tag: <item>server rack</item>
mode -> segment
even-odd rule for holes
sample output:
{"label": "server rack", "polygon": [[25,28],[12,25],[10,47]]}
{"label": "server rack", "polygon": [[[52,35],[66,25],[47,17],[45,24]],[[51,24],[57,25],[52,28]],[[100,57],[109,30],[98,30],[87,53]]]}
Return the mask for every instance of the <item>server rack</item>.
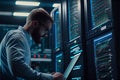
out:
{"label": "server rack", "polygon": [[116,63],[117,65],[116,55],[114,39],[114,35],[110,30],[110,32],[103,34],[87,41],[87,46],[88,62],[88,79],[101,80],[116,80],[117,78],[117,67]]}
{"label": "server rack", "polygon": [[84,10],[85,16],[84,14],[85,18],[86,32],[87,39],[89,39],[95,36],[97,36],[102,33],[105,32],[110,29],[113,28],[113,23],[112,8],[112,4],[111,0],[84,0]]}
{"label": "server rack", "polygon": [[69,80],[84,80],[84,60],[83,62],[84,58],[83,56],[84,56],[83,52],[82,45],[79,38],[74,40],[70,42],[69,41],[68,47],[69,53],[70,57],[69,55],[70,61],[74,56],[75,55],[81,53],[81,54],[78,60],[74,66],[69,76]]}
{"label": "server rack", "polygon": [[64,57],[62,49],[62,33],[61,18],[61,3],[60,5],[52,10],[51,14],[53,18],[54,22],[51,33],[52,33],[52,42],[53,46],[52,47],[52,51],[53,55],[52,56],[54,68],[54,71],[63,73],[64,63],[63,57]]}
{"label": "server rack", "polygon": [[[51,49],[43,49],[45,50],[39,49],[42,47],[37,45],[32,44],[33,47],[31,49],[31,67],[35,70],[46,73],[49,73],[53,71],[51,63],[52,63],[51,54],[51,52],[52,54]],[[42,44],[41,43],[41,45],[42,45]],[[46,66],[47,65],[49,66]]]}
{"label": "server rack", "polygon": [[64,61],[68,63],[65,63],[66,68],[71,59],[75,54],[82,53],[82,54],[77,62],[73,68],[69,76],[68,80],[83,80],[84,78],[84,65],[83,61],[84,57],[83,59],[84,55],[83,57],[84,54],[83,49],[82,45],[83,47],[82,39],[83,35],[82,37],[83,32],[81,31],[83,31],[82,26],[82,15],[81,17],[82,11],[81,4],[82,0],[64,0],[63,3],[64,9],[63,7],[63,12],[62,12],[64,17],[63,18],[62,20],[65,22],[63,22],[64,26],[63,26],[66,31],[64,29],[63,32],[64,30],[63,34],[65,31],[65,35],[63,36],[64,38],[66,34],[67,35],[66,39],[62,40],[64,41],[63,44],[64,44],[63,49],[65,53],[65,55],[64,53],[65,57]]}
{"label": "server rack", "polygon": [[[88,64],[88,79],[99,80],[117,80],[118,78],[118,59],[117,54],[119,50],[118,49],[118,32],[116,30],[118,26],[114,23],[118,22],[115,17],[117,16],[115,11],[115,7],[116,8],[118,7],[114,4],[118,1],[106,0],[84,0],[84,10],[86,33],[87,48],[86,50],[88,58],[87,61],[88,61],[87,66]],[[108,59],[107,62],[109,62],[105,64],[99,61],[99,60],[106,59],[105,56],[109,56],[106,58]],[[102,53],[100,56],[99,53]],[[109,54],[110,53],[112,54]],[[107,67],[108,66],[110,67]]]}
{"label": "server rack", "polygon": [[53,42],[54,46],[53,44],[53,48],[55,51],[59,51],[62,47],[62,34],[61,21],[61,7],[59,4],[59,6],[53,9],[51,13],[52,17],[53,17],[54,23],[52,29],[52,39],[54,43]]}

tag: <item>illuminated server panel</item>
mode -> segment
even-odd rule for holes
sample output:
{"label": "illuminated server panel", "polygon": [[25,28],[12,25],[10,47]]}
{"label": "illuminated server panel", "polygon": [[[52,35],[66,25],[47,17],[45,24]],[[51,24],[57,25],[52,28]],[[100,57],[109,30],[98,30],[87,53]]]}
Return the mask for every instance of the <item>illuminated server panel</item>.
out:
{"label": "illuminated server panel", "polygon": [[114,65],[113,64],[113,59],[112,44],[112,33],[108,33],[110,34],[105,35],[94,40],[94,54],[95,58],[96,72],[97,80],[115,80],[114,77],[114,70],[113,66],[116,66]]}
{"label": "illuminated server panel", "polygon": [[52,16],[54,21],[52,29],[52,44],[51,42],[52,46],[52,50],[53,56],[52,54],[53,59],[52,57],[53,63],[54,67],[53,65],[55,71],[58,72],[64,73],[63,72],[63,66],[64,68],[63,60],[62,45],[62,33],[61,18],[61,5],[60,5],[56,7],[51,11],[51,16]]}
{"label": "illuminated server panel", "polygon": [[33,41],[32,40],[31,49],[31,55],[32,61],[36,61],[34,60],[37,59],[40,61],[39,57],[40,59],[41,57],[41,61],[43,59],[44,60],[45,59],[49,61],[51,61],[51,49],[46,48],[45,50],[44,45],[47,45],[45,44],[47,43],[43,42],[40,44],[39,45],[37,44]]}
{"label": "illuminated server panel", "polygon": [[51,55],[52,51],[51,50],[48,46],[49,46],[49,41],[48,37],[46,38],[41,39],[41,44],[36,44],[32,39],[31,48],[31,67],[35,70],[46,73],[48,73],[52,72],[52,67],[51,63],[52,63]]}
{"label": "illuminated server panel", "polygon": [[54,18],[55,24],[54,22],[55,28],[55,47],[56,49],[60,47],[61,45],[61,36],[62,38],[61,33],[60,18],[60,13],[58,8],[54,14]]}
{"label": "illuminated server panel", "polygon": [[56,66],[55,66],[56,68],[56,72],[61,72],[62,74],[63,70],[63,55],[64,54],[60,53],[56,55]]}
{"label": "illuminated server panel", "polygon": [[[42,43],[38,45],[33,42],[32,41],[31,52],[31,67],[35,70],[42,72],[49,73],[52,71],[52,67],[51,62],[52,62],[51,55],[51,49],[45,49],[41,46],[45,46],[43,44],[45,43]],[[46,66],[47,65],[49,66]]]}
{"label": "illuminated server panel", "polygon": [[81,15],[80,6],[80,0],[69,0],[68,5],[69,7],[68,8],[69,14],[68,12],[69,16],[69,40],[73,40],[79,37],[80,37],[81,33],[81,18],[80,13]]}
{"label": "illuminated server panel", "polygon": [[84,3],[85,7],[86,21],[85,25],[86,23],[87,27],[87,36],[88,38],[95,35],[100,34],[100,33],[109,29],[113,27],[112,24],[112,13],[111,4],[111,0],[86,0],[84,1],[85,5]]}
{"label": "illuminated server panel", "polygon": [[62,38],[61,25],[61,7],[59,4],[59,6],[53,9],[51,13],[52,16],[54,20],[54,23],[52,28],[52,32],[53,38],[52,36],[53,42],[53,49],[54,47],[55,51],[59,51],[61,49],[62,45]]}
{"label": "illuminated server panel", "polygon": [[91,8],[92,20],[93,24],[92,22],[93,26],[92,30],[93,29],[99,27],[103,25],[106,26],[103,24],[110,22],[111,21],[110,16],[111,18],[111,11],[110,13],[111,5],[110,0],[91,0]]}
{"label": "illuminated server panel", "polygon": [[[31,49],[31,67],[35,70],[46,73],[50,73],[52,71],[52,67],[51,62],[52,62],[51,55],[51,50],[49,49],[41,49],[41,45],[37,45],[33,43]],[[47,65],[49,66],[46,66]]]}
{"label": "illuminated server panel", "polygon": [[[74,55],[82,52],[81,41],[81,0],[68,0],[68,11],[69,17],[68,15],[69,20],[68,18],[69,22],[69,43],[70,57],[72,59]],[[70,80],[83,80],[83,55],[81,55],[79,59],[73,68],[71,72],[70,78],[72,79]]]}
{"label": "illuminated server panel", "polygon": [[[83,54],[81,54],[81,55],[77,62],[73,68],[71,74],[71,80],[83,80],[83,74],[84,76],[83,71]],[[72,59],[74,56],[75,55],[79,53],[82,53],[83,51],[81,46],[78,40],[80,39],[78,37],[78,39],[73,41],[73,42],[70,43],[70,58]]]}

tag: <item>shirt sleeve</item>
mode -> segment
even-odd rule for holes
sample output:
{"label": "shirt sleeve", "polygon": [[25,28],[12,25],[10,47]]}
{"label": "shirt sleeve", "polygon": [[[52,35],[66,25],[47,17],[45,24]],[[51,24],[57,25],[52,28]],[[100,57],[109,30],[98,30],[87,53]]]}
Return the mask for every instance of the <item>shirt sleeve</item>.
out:
{"label": "shirt sleeve", "polygon": [[44,73],[38,72],[32,69],[29,65],[29,64],[26,63],[24,59],[25,55],[24,55],[27,51],[25,49],[25,45],[23,39],[19,38],[21,37],[12,36],[11,39],[10,37],[6,44],[6,49],[7,57],[8,65],[9,65],[14,76],[23,78],[29,80],[53,80],[53,78],[51,74]]}

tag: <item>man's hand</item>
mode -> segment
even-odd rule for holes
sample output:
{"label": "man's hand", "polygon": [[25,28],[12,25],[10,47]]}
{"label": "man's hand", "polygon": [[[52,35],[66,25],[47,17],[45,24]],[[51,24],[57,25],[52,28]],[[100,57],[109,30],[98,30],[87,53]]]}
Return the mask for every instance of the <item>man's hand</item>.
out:
{"label": "man's hand", "polygon": [[54,80],[65,80],[63,74],[62,74],[58,72],[54,72],[56,73],[52,73]]}

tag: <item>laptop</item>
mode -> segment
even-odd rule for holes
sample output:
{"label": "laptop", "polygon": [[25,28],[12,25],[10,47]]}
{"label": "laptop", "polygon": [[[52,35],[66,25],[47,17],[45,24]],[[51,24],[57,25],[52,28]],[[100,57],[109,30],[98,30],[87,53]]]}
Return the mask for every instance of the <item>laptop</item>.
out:
{"label": "laptop", "polygon": [[67,68],[64,73],[64,76],[65,80],[67,79],[74,66],[78,59],[81,54],[81,53],[75,55],[74,56],[70,62]]}

